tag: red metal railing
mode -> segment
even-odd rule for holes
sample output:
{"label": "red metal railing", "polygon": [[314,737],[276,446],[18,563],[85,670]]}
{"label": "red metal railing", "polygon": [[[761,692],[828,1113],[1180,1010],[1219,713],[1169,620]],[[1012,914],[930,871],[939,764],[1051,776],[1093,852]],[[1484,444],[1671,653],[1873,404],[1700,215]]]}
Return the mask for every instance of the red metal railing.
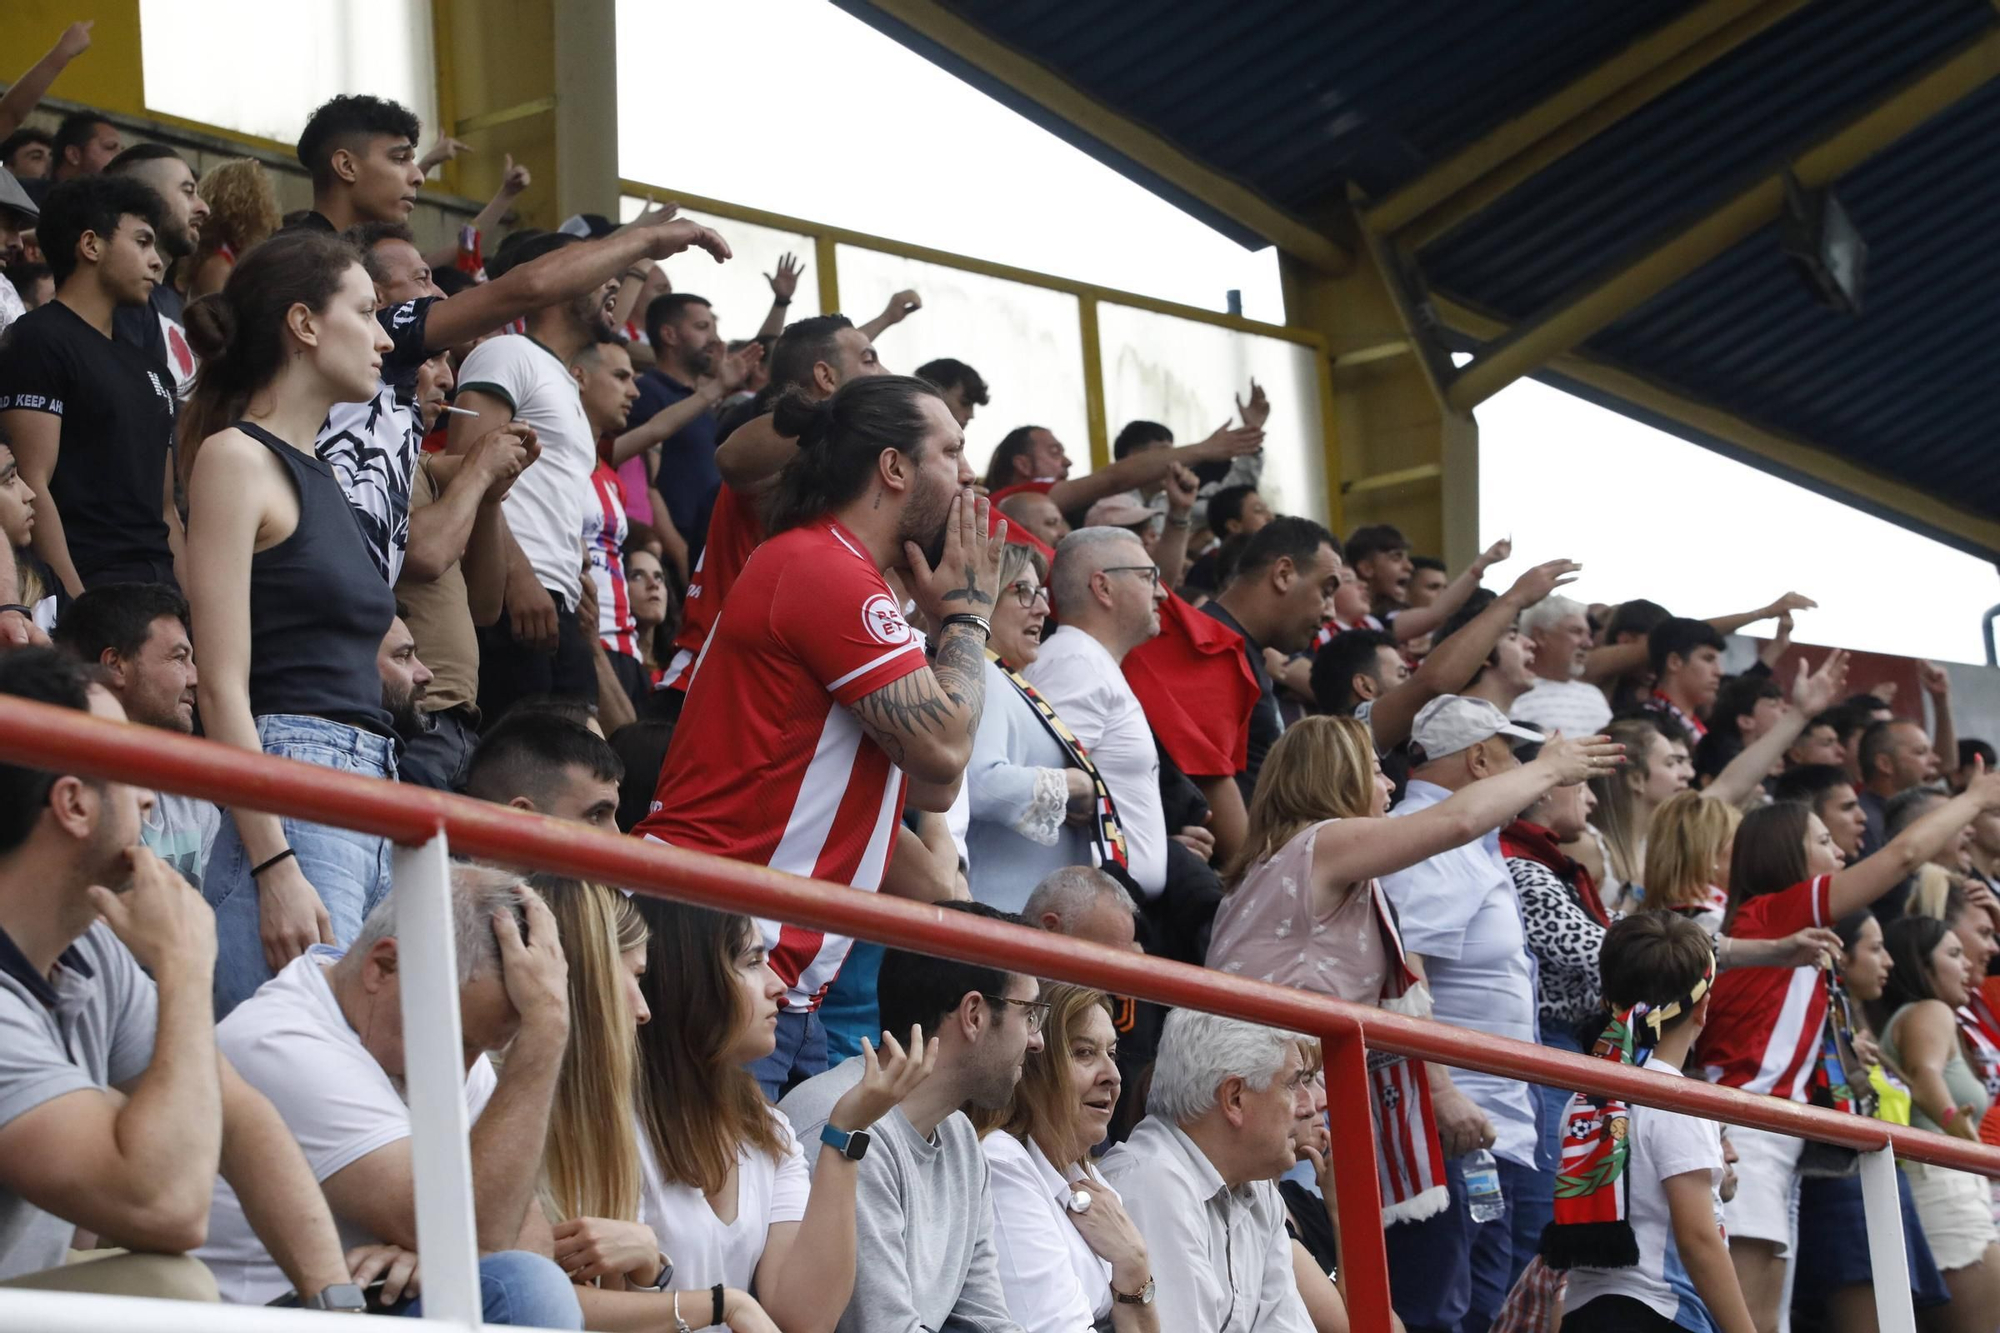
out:
{"label": "red metal railing", "polygon": [[370,832],[404,845],[420,845],[442,829],[453,851],[522,869],[552,871],[654,894],[811,926],[895,946],[981,962],[1169,1005],[1210,1011],[1316,1036],[1324,1042],[1328,1096],[1339,1126],[1332,1145],[1352,1322],[1359,1333],[1388,1333],[1389,1293],[1373,1137],[1369,1119],[1366,1053],[1371,1049],[1592,1093],[1866,1151],[1891,1147],[1899,1157],[2000,1178],[2000,1149],[1689,1080],[1668,1081],[1635,1069],[1187,965],[1122,952],[1036,930],[1008,926],[445,794],[352,775],[14,698],[0,697],[0,760],[190,794],[220,803]]}

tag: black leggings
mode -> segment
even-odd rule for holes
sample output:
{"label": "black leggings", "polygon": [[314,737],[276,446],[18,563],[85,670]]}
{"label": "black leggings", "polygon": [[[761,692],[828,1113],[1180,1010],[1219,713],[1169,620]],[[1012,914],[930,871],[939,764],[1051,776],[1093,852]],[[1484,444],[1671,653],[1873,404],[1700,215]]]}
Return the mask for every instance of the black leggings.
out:
{"label": "black leggings", "polygon": [[1560,1326],[1562,1333],[1686,1333],[1683,1328],[1640,1301],[1626,1296],[1599,1296],[1576,1310],[1565,1315]]}

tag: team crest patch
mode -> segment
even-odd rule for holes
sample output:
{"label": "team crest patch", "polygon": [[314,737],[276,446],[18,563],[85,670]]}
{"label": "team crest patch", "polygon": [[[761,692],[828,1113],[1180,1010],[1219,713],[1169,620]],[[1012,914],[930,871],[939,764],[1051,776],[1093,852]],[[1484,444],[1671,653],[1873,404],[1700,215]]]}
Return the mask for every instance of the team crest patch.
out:
{"label": "team crest patch", "polygon": [[912,631],[895,603],[887,594],[876,594],[865,601],[861,610],[865,630],[871,638],[885,645],[896,646],[909,642]]}

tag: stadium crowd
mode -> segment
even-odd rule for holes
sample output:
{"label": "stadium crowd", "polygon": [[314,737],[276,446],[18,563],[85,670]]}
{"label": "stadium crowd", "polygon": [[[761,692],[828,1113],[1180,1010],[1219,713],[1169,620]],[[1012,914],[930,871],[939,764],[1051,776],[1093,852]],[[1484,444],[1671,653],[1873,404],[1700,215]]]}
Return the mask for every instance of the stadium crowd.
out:
{"label": "stadium crowd", "polygon": [[[668,284],[660,260],[730,243],[667,209],[500,232],[532,177],[520,166],[458,243],[427,253],[406,223],[436,149],[403,106],[360,94],[321,105],[298,139],[314,207],[282,218],[263,166],[247,158],[207,172],[86,112],[45,133],[25,119],[90,33],[79,24],[0,101],[0,693],[584,824],[1761,1094],[1998,1143],[2000,780],[1991,745],[1954,735],[1947,676],[1928,670],[1929,728],[1847,688],[1844,653],[1779,671],[1804,595],[1698,620],[1643,600],[1582,606],[1568,560],[1509,572],[1504,541],[1455,571],[1381,525],[1339,536],[1258,491],[1269,398],[1251,383],[1234,422],[1190,444],[1148,420],[1125,425],[1107,468],[1081,473],[1052,431],[1020,424],[977,472],[962,433],[976,411],[1032,422],[1036,404],[953,359],[893,372],[896,324],[923,314],[918,292],[895,292],[874,320],[786,315],[802,266],[778,264],[768,311],[726,310]],[[1348,1327],[1330,1136],[1371,1118],[1399,1326],[1418,1331],[1874,1328],[1872,1273],[1853,1153],[1400,1058],[1374,1068],[1369,1105],[1328,1105],[1317,1043],[1295,1034],[566,879],[464,863],[451,873],[481,1290],[490,1323],[617,1330],[1329,1333]],[[411,1314],[422,1308],[390,848],[383,839],[61,772],[0,767],[0,1284]],[[1911,1281],[1928,1329],[1990,1333],[2000,1322],[2000,1234],[1985,1178],[1907,1163],[1901,1175]],[[1725,634],[1775,623],[1758,663],[1726,676]]]}

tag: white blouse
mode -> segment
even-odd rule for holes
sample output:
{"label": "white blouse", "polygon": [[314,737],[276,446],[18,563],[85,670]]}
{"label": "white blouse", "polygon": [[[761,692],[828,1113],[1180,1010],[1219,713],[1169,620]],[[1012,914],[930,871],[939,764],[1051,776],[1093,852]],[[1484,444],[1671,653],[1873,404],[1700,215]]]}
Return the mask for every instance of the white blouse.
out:
{"label": "white blouse", "polygon": [[739,1158],[737,1173],[737,1208],[734,1223],[724,1224],[698,1188],[663,1182],[644,1130],[638,1130],[642,1164],[641,1220],[654,1231],[660,1250],[675,1264],[674,1285],[686,1289],[718,1284],[749,1291],[772,1224],[802,1221],[808,1201],[810,1178],[801,1149],[783,1117],[771,1111],[786,1146],[782,1156],[773,1157],[746,1145]]}
{"label": "white blouse", "polygon": [[[989,1165],[991,1194],[995,1217],[994,1238],[999,1274],[1010,1314],[1026,1333],[1089,1333],[1097,1319],[1108,1318],[1112,1307],[1111,1266],[1094,1253],[1070,1219],[1064,1202],[1071,1193],[1068,1182],[1083,1173],[1076,1168],[1060,1172],[1033,1141],[1025,1143],[998,1129],[981,1140]],[[1104,1186],[1103,1177],[1090,1167],[1090,1179]]]}

